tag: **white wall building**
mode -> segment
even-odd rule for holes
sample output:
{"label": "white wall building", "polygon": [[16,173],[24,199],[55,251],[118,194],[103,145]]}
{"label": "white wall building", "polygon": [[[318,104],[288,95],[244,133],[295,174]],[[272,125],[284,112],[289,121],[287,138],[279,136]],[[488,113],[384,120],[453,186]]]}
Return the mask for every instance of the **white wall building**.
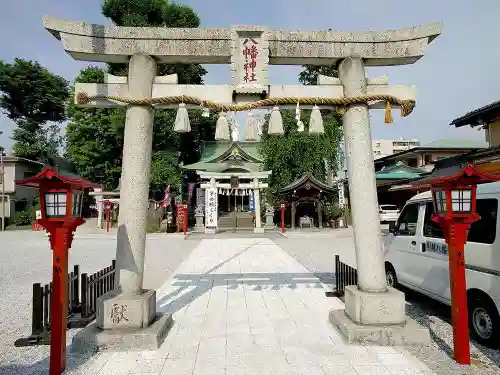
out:
{"label": "white wall building", "polygon": [[401,138],[398,140],[376,139],[372,139],[372,146],[374,158],[375,159],[401,152],[416,147],[420,146],[420,142],[416,139],[405,139]]}

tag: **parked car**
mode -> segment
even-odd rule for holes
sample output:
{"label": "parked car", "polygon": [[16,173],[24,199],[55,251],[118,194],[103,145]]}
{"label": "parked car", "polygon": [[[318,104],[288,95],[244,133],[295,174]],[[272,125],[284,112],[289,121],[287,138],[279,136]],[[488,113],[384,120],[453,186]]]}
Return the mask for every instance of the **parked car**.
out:
{"label": "parked car", "polygon": [[384,204],[379,206],[379,212],[380,222],[382,223],[391,222],[395,222],[398,218],[400,212],[396,205],[389,204]]}
{"label": "parked car", "polygon": [[[451,306],[450,295],[450,285],[448,259],[448,250],[440,225],[431,220],[433,212],[431,191],[417,195],[409,200],[402,210],[396,223],[390,225],[389,232],[385,240],[385,265],[387,281],[390,286],[402,285]],[[492,347],[497,347],[500,341],[500,223],[497,219],[500,194],[500,182],[478,185],[477,192],[477,212],[482,218],[471,225],[465,247],[467,294],[470,334],[479,343]]]}

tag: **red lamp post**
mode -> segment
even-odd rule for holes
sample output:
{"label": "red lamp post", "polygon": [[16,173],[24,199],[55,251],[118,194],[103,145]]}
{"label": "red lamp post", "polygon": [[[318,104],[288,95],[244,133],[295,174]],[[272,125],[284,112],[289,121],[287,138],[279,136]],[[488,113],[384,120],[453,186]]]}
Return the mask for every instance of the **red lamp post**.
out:
{"label": "red lamp post", "polygon": [[453,335],[454,357],[459,364],[470,365],[470,353],[466,279],[464,248],[471,224],[480,219],[476,211],[476,188],[478,184],[496,181],[500,180],[500,176],[487,173],[488,166],[469,164],[465,166],[454,166],[435,171],[423,179],[413,182],[411,185],[431,187],[434,209],[432,220],[440,224],[443,231],[448,248]]}
{"label": "red lamp post", "polygon": [[50,168],[45,168],[43,171],[32,177],[21,181],[16,181],[16,185],[39,188],[40,194],[41,218],[36,221],[50,233],[50,245],[53,250],[53,263],[52,284],[51,317],[50,362],[49,375],[60,375],[66,367],[66,337],[68,306],[68,251],[71,246],[74,232],[84,221],[81,215],[84,189],[101,187],[83,179],[67,176]]}
{"label": "red lamp post", "polygon": [[285,204],[282,203],[280,206],[281,208],[281,232],[284,233],[285,231]]}
{"label": "red lamp post", "polygon": [[111,208],[113,204],[113,203],[109,201],[105,201],[104,204],[106,212],[106,232],[109,232],[110,230],[111,212]]}

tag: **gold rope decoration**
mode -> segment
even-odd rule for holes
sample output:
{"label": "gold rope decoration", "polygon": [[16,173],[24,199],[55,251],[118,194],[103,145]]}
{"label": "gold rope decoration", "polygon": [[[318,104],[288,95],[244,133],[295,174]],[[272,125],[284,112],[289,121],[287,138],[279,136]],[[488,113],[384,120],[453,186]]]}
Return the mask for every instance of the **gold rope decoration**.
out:
{"label": "gold rope decoration", "polygon": [[336,107],[340,113],[345,113],[345,107],[355,104],[367,103],[371,101],[383,101],[386,103],[385,112],[385,123],[392,122],[391,109],[391,104],[400,106],[402,117],[406,117],[413,111],[415,104],[415,100],[402,100],[396,97],[389,95],[363,95],[354,97],[342,98],[292,97],[270,98],[244,104],[233,104],[229,105],[221,104],[211,101],[204,101],[192,96],[185,95],[153,98],[147,99],[132,99],[109,95],[98,95],[90,96],[84,92],[78,92],[76,99],[78,104],[83,105],[96,100],[111,100],[127,104],[145,106],[160,104],[170,105],[183,103],[193,105],[198,105],[219,112],[234,112],[250,110],[264,107],[268,107],[284,105],[294,105],[298,103],[304,105],[324,105]]}

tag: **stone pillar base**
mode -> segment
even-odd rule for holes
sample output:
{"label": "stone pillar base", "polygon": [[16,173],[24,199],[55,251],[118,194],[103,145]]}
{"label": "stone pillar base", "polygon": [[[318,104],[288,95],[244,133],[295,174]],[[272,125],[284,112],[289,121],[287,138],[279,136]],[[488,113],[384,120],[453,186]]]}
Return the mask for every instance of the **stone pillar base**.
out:
{"label": "stone pillar base", "polygon": [[386,293],[368,293],[360,291],[356,286],[348,286],[345,290],[345,310],[331,310],[329,314],[329,321],[339,329],[349,343],[364,344],[372,344],[390,346],[421,344],[426,344],[430,342],[430,335],[429,330],[406,318],[404,293],[390,287]]}
{"label": "stone pillar base", "polygon": [[258,227],[254,228],[254,233],[258,233],[259,234],[264,233],[264,228],[260,227],[256,228]]}
{"label": "stone pillar base", "polygon": [[160,315],[156,316],[152,324],[146,328],[140,329],[121,329],[103,330],[99,328],[95,321],[83,329],[76,333],[72,340],[71,351],[75,353],[86,353],[98,351],[129,351],[156,350],[161,346],[173,324],[173,320],[171,314]]}
{"label": "stone pillar base", "polygon": [[217,230],[217,228],[215,227],[205,227],[205,234],[216,234]]}
{"label": "stone pillar base", "polygon": [[194,232],[201,233],[205,232],[205,228],[203,224],[201,225],[197,225],[196,223],[194,230]]}
{"label": "stone pillar base", "polygon": [[145,290],[139,295],[122,295],[115,291],[108,292],[97,300],[97,312],[96,321],[77,333],[73,338],[72,347],[73,352],[85,352],[99,350],[117,351],[138,350],[154,350],[160,347],[173,324],[172,316],[168,314],[156,314],[156,292],[152,290]]}

